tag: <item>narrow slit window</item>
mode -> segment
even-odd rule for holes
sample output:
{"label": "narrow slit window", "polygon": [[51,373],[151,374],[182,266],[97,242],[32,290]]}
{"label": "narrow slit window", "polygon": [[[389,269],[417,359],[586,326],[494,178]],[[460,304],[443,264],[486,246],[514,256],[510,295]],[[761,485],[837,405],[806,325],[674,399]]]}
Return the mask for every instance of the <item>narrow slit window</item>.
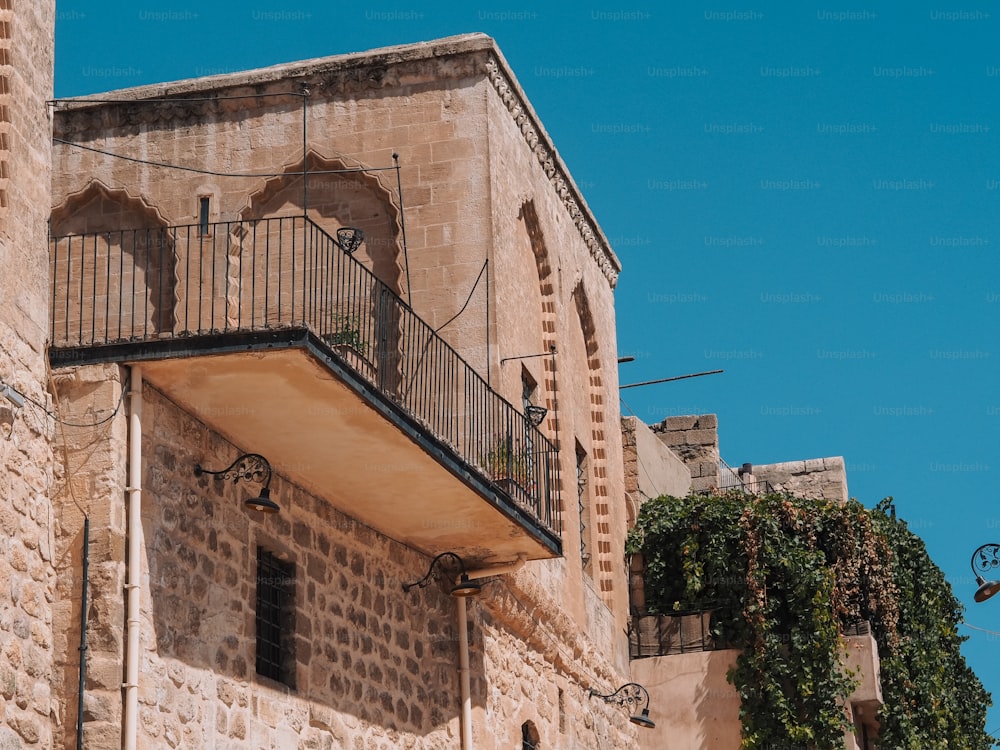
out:
{"label": "narrow slit window", "polygon": [[199,197],[199,236],[206,236],[209,234],[210,224],[210,197],[206,196]]}
{"label": "narrow slit window", "polygon": [[258,546],[256,606],[256,673],[282,683],[290,687],[295,688],[295,657],[294,653],[295,613],[295,572],[293,563],[281,561],[272,552]]}

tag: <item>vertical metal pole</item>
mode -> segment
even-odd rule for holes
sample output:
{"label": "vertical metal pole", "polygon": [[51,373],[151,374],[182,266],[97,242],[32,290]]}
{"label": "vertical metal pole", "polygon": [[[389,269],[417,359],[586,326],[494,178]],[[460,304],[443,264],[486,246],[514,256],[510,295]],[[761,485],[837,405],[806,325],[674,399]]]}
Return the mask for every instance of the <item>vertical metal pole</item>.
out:
{"label": "vertical metal pole", "polygon": [[488,266],[489,261],[488,257],[485,262],[486,268],[486,351],[487,358],[486,361],[486,373],[487,385],[491,387],[491,362],[490,355],[491,351],[490,342],[490,290],[489,286],[490,274]]}
{"label": "vertical metal pole", "polygon": [[143,382],[141,365],[132,365],[130,377],[128,451],[127,564],[128,578],[127,584],[125,669],[122,750],[133,750],[137,749],[140,627],[140,598],[142,551],[141,503],[142,459],[141,447],[142,435],[142,392]]}
{"label": "vertical metal pole", "polygon": [[303,82],[302,87],[302,142],[303,164],[302,176],[303,178],[303,217],[307,217],[308,207],[308,162],[307,139],[307,102],[309,95],[309,90],[307,85]]}
{"label": "vertical metal pole", "polygon": [[462,750],[473,750],[472,735],[471,689],[469,662],[468,622],[466,597],[458,597],[456,601],[458,620],[460,690],[462,703],[460,719],[460,737]]}
{"label": "vertical metal pole", "polygon": [[86,667],[88,604],[89,556],[89,517],[85,515],[83,535],[82,570],[82,585],[80,626],[81,630],[80,643],[78,695],[77,708],[77,750],[83,750],[83,722]]}

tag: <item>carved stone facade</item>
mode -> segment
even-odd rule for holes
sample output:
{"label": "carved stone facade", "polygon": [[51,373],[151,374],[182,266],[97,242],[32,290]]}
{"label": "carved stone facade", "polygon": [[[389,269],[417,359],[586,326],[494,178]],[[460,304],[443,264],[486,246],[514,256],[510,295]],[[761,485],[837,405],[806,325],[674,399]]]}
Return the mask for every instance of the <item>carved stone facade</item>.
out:
{"label": "carved stone facade", "polygon": [[[141,340],[186,342],[194,332],[269,328],[299,309],[275,280],[297,268],[288,256],[254,254],[259,239],[280,243],[279,221],[303,221],[332,238],[348,226],[363,229],[365,241],[352,255],[388,292],[398,295],[510,404],[545,406],[540,435],[560,445],[559,484],[553,486],[563,556],[512,561],[516,570],[484,579],[484,595],[468,603],[470,709],[475,747],[512,747],[527,735],[552,748],[625,747],[638,732],[621,708],[589,697],[589,688],[608,693],[629,679],[627,578],[622,556],[627,515],[623,481],[613,291],[620,266],[492,39],[472,36],[105,94],[96,102],[56,103],[51,242],[53,269],[69,261],[80,278],[55,287],[53,343],[59,348]],[[400,584],[421,578],[430,557],[358,520],[337,485],[308,485],[309,466],[275,462],[270,490],[282,508],[276,516],[251,515],[241,504],[245,488],[192,473],[195,463],[215,469],[254,449],[253,435],[223,430],[226,415],[180,403],[149,381],[132,396],[135,363],[110,356],[111,362],[80,365],[60,359],[53,384],[67,422],[100,426],[68,429],[62,469],[75,480],[54,497],[58,556],[69,561],[53,609],[58,669],[73,676],[73,650],[80,637],[80,541],[84,510],[92,524],[87,682],[82,701],[84,746],[118,749],[128,719],[120,688],[130,635],[122,588],[128,589],[128,529],[130,406],[142,402],[138,734],[140,747],[440,748],[461,746],[461,631],[454,601],[439,582],[405,592]],[[254,598],[261,555],[273,556],[290,586],[289,648],[279,678],[260,673]],[[68,679],[55,692],[57,743],[74,743],[78,690]],[[407,490],[388,481],[395,458],[376,446],[369,464],[345,467],[388,494]],[[581,530],[573,445],[586,449],[589,527]],[[388,360],[366,361],[376,344],[355,341],[350,367],[372,376],[385,374]],[[330,427],[360,443],[377,439],[356,427],[355,413],[330,412]],[[443,537],[475,529],[475,518],[425,519]],[[361,313],[312,298],[330,319],[346,320],[382,305],[367,298]],[[198,383],[206,360],[193,357],[182,376]],[[378,381],[390,396],[408,384],[392,377]],[[500,561],[483,548],[476,561],[487,569]],[[583,532],[593,559],[588,569],[580,552]],[[324,434],[292,435],[287,440],[324,441]]]}
{"label": "carved stone facade", "polygon": [[55,554],[52,538],[57,524],[49,498],[54,484],[52,443],[57,427],[47,412],[52,408],[48,393],[46,347],[49,325],[46,230],[50,197],[50,148],[51,122],[46,101],[52,97],[54,2],[6,0],[0,3],[0,383],[14,390],[13,400],[0,396],[0,748],[51,748],[59,717],[55,692],[62,679],[53,666],[53,608],[57,571],[67,564]]}
{"label": "carved stone facade", "polygon": [[[626,533],[645,497],[718,487],[719,455],[715,415],[674,418],[652,428],[620,418],[613,291],[621,266],[493,40],[477,35],[116,92],[82,102],[56,103],[51,120],[53,3],[0,0],[0,382],[17,395],[0,403],[0,748],[121,748],[134,715],[137,748],[441,748],[461,746],[466,698],[475,747],[604,748],[654,744],[677,733],[665,720],[654,735],[629,724],[627,711],[591,697],[637,678],[654,686],[673,674],[632,672],[628,654],[629,578],[622,555]],[[395,501],[445,481],[403,476],[380,431],[357,426],[407,385],[398,366],[401,315],[411,310],[427,324],[420,364],[440,335],[487,385],[520,410],[544,406],[538,438],[517,436],[531,457],[542,437],[558,446],[558,473],[539,473],[533,456],[521,476],[553,478],[554,518],[540,522],[522,509],[520,533],[562,530],[559,549],[498,568],[490,539],[474,551],[485,595],[459,607],[444,582],[403,590],[426,572],[430,554],[361,520],[362,503]],[[303,291],[271,283],[297,271],[295,256],[253,254],[260,245],[281,247],[288,221],[332,239],[349,226],[364,230],[365,243],[345,251],[375,280],[360,312],[312,297],[313,313],[336,324],[324,340],[347,370],[383,389],[361,407],[308,412],[326,432],[271,425],[291,447],[267,486],[282,507],[279,515],[254,515],[242,505],[246,487],[194,472],[195,464],[219,469],[252,449],[261,432],[231,430],[261,403],[231,399],[226,407],[191,406],[140,377],[147,348],[169,342],[178,380],[205,381],[222,332],[265,334],[300,314]],[[376,489],[364,501],[353,500],[338,480],[310,485],[309,458],[297,460],[296,445],[333,442],[369,444],[367,462],[337,469]],[[436,495],[411,499],[430,537],[457,540],[482,532],[478,516],[436,516]],[[454,446],[416,418],[405,435],[435,460]],[[217,389],[235,390],[270,355],[267,345],[252,349]],[[681,694],[663,693],[676,721],[697,730],[704,715]],[[380,361],[351,321],[373,310],[381,316]],[[281,638],[261,645],[261,590],[270,591]],[[789,474],[839,478],[835,460],[787,468]],[[321,386],[312,369],[291,373],[306,401]],[[433,404],[460,389],[445,378],[419,397]],[[719,662],[699,689],[720,690],[726,665]],[[210,340],[203,350],[185,349],[197,334]],[[264,645],[275,650],[270,667],[259,662]],[[727,719],[725,742],[735,742],[737,726]],[[50,375],[48,350],[63,352]],[[467,482],[469,465],[447,469]]]}

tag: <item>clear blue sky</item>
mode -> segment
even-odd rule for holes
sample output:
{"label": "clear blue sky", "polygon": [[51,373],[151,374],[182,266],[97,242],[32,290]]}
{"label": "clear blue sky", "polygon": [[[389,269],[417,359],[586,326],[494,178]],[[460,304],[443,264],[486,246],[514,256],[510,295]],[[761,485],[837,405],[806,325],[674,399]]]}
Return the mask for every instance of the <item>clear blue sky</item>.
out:
{"label": "clear blue sky", "polygon": [[[851,494],[870,506],[889,494],[967,606],[966,657],[1000,703],[1000,598],[974,605],[970,553],[983,542],[1000,542],[998,435],[1000,431],[1000,258],[1000,18],[991,4],[973,0],[954,9],[945,3],[799,4],[615,4],[442,3],[242,2],[106,2],[58,0],[57,10],[56,94],[70,96],[479,31],[495,37],[624,265],[617,293],[620,353],[637,357],[621,369],[623,383],[722,368],[725,374],[626,391],[624,409],[651,423],[675,414],[718,413],[723,455],[731,465],[844,455]],[[1000,709],[993,708],[986,729],[1000,732]]]}

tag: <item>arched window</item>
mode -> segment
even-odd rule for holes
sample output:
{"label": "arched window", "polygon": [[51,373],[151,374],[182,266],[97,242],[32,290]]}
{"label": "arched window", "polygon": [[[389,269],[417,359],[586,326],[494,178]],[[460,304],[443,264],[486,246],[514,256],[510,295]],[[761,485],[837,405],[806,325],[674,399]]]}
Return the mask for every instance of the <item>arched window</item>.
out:
{"label": "arched window", "polygon": [[522,750],[537,750],[540,746],[539,734],[532,721],[527,721],[522,724],[521,730],[522,736]]}

